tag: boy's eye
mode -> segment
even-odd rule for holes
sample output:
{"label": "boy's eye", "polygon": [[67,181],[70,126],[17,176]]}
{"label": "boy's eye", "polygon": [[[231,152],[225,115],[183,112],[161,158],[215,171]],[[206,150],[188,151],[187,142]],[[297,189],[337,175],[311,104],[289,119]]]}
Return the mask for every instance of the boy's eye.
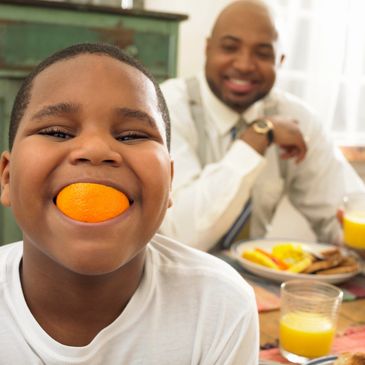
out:
{"label": "boy's eye", "polygon": [[117,136],[116,138],[118,141],[125,142],[132,142],[137,140],[141,140],[148,139],[149,137],[147,134],[139,132],[131,131],[124,133]]}
{"label": "boy's eye", "polygon": [[59,139],[68,139],[73,138],[73,135],[71,133],[64,129],[57,127],[48,127],[50,128],[46,128],[39,131],[38,134],[53,137]]}

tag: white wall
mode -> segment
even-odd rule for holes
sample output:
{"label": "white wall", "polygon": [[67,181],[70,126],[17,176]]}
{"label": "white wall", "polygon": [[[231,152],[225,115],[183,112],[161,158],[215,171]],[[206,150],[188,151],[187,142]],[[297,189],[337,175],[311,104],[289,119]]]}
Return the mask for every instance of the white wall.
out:
{"label": "white wall", "polygon": [[178,76],[189,76],[201,70],[204,64],[204,59],[205,41],[217,16],[221,9],[231,2],[231,0],[145,0],[144,4],[147,10],[152,10],[175,13],[180,13],[188,15],[189,19],[180,23],[180,32],[178,62]]}

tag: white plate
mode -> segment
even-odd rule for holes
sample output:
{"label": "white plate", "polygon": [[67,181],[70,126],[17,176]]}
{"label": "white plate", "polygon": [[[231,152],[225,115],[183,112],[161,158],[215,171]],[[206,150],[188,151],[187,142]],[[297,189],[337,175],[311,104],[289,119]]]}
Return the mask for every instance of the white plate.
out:
{"label": "white plate", "polygon": [[333,355],[331,356],[327,356],[311,360],[305,363],[304,365],[333,365],[335,361],[337,358],[337,356]]}
{"label": "white plate", "polygon": [[245,269],[257,275],[277,282],[281,282],[293,279],[298,279],[319,280],[325,282],[334,284],[343,282],[358,274],[360,269],[358,271],[349,273],[343,273],[330,275],[308,274],[292,273],[274,270],[252,262],[241,257],[243,251],[256,248],[260,248],[271,252],[272,247],[280,243],[289,242],[296,244],[301,244],[304,250],[307,248],[310,251],[318,253],[333,246],[324,244],[316,243],[299,242],[292,240],[279,239],[275,240],[271,239],[260,240],[244,241],[233,244],[231,249],[232,253],[241,266]]}

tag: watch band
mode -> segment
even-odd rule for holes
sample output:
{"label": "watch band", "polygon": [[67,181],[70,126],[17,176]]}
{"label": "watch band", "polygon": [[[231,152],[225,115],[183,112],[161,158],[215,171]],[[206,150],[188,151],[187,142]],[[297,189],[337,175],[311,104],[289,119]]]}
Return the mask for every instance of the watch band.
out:
{"label": "watch band", "polygon": [[269,129],[267,133],[267,136],[269,144],[270,146],[274,141],[274,131],[273,129]]}

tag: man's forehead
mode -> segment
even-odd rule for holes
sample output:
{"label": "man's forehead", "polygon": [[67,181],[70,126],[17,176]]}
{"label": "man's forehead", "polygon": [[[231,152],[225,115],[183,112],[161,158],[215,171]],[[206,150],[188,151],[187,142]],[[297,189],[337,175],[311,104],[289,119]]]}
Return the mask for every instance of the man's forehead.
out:
{"label": "man's forehead", "polygon": [[277,40],[277,32],[274,20],[271,14],[267,8],[259,2],[260,3],[249,1],[242,1],[234,3],[225,9],[218,18],[212,32],[212,36],[222,37],[228,34],[234,35],[244,32],[250,32],[259,36],[271,38],[272,42]]}

